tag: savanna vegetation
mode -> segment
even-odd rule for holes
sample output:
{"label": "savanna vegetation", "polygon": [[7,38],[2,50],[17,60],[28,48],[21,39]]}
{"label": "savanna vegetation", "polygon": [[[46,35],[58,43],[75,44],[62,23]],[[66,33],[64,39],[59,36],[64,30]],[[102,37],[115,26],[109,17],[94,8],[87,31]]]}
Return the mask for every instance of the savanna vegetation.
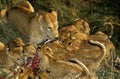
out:
{"label": "savanna vegetation", "polygon": [[[114,28],[113,32],[113,36],[112,36],[111,40],[114,44],[116,48],[117,57],[118,56],[120,56],[120,14],[120,8],[119,10],[120,1],[118,0],[29,0],[35,9],[36,11],[40,9],[47,11],[54,10],[55,10],[58,12],[59,28],[61,28],[72,23],[75,19],[85,19],[89,23],[91,30],[91,34],[93,34],[97,31],[99,30],[105,32],[103,33],[109,34],[110,30],[110,27],[108,26],[104,26],[104,23],[111,22]],[[3,17],[0,17],[0,41],[6,43],[10,40],[17,37],[20,37],[27,41],[25,36],[20,33],[11,23],[5,21]],[[112,71],[111,70],[111,69],[106,67],[105,69],[98,72],[99,78],[100,79],[118,79],[120,78],[120,74],[119,69]],[[2,8],[8,9],[14,6],[23,0],[0,0],[0,9],[4,9]]]}

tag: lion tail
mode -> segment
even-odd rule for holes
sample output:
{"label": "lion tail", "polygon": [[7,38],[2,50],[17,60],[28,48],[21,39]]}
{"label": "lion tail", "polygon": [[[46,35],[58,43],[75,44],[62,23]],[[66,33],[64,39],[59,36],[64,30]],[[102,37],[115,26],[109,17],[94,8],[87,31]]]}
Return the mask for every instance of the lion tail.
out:
{"label": "lion tail", "polygon": [[106,53],[106,49],[105,45],[98,41],[90,40],[88,41],[92,44],[94,44],[101,47],[103,54],[102,58],[99,60],[99,64],[100,63],[104,60]]}
{"label": "lion tail", "polygon": [[79,65],[83,70],[85,74],[84,76],[88,77],[90,74],[90,72],[88,68],[84,63],[80,61],[76,58],[73,58],[69,60],[72,61]]}
{"label": "lion tail", "polygon": [[104,27],[109,26],[110,30],[109,34],[108,35],[109,38],[112,38],[113,34],[114,27],[112,23],[110,22],[105,22],[104,25]]}

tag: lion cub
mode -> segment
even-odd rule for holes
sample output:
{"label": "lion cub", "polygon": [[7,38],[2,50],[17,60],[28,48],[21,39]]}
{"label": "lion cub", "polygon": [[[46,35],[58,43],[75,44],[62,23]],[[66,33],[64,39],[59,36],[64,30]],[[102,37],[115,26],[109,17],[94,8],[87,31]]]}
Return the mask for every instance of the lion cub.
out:
{"label": "lion cub", "polygon": [[77,19],[74,23],[73,21],[73,25],[77,27],[77,30],[78,28],[81,33],[90,34],[90,29],[89,25],[87,21],[81,19]]}
{"label": "lion cub", "polygon": [[2,9],[1,14],[6,17],[8,21],[9,21],[13,24],[14,24],[17,29],[27,37],[28,37],[29,41],[29,43],[39,44],[40,43],[47,40],[52,40],[57,37],[58,37],[58,26],[57,13],[56,11],[46,12],[44,11],[34,12],[34,9],[30,3],[26,2],[21,3],[23,4],[18,5],[7,10],[7,11],[3,10]]}
{"label": "lion cub", "polygon": [[75,49],[79,49],[80,45],[83,40],[87,40],[89,36],[85,33],[80,32],[80,31],[76,26],[72,25],[66,27],[63,27],[61,30],[60,28],[60,32],[58,33],[60,33],[59,40],[61,40],[63,44],[66,48],[67,50],[71,51]]}
{"label": "lion cub", "polygon": [[25,45],[22,39],[20,38],[16,38],[12,40],[7,43],[8,49],[9,47],[9,52],[16,53],[21,53],[22,55],[23,48]]}

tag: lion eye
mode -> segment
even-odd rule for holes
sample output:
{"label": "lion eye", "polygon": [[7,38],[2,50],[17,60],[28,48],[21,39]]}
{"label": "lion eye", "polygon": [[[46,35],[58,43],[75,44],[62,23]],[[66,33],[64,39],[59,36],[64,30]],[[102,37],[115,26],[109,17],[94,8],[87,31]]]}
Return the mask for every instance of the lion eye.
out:
{"label": "lion eye", "polygon": [[20,60],[20,58],[17,58],[17,60]]}
{"label": "lion eye", "polygon": [[21,69],[20,73],[23,73],[23,69]]}
{"label": "lion eye", "polygon": [[15,47],[20,47],[20,45],[16,45]]}
{"label": "lion eye", "polygon": [[46,51],[50,51],[50,49],[48,48],[46,48]]}

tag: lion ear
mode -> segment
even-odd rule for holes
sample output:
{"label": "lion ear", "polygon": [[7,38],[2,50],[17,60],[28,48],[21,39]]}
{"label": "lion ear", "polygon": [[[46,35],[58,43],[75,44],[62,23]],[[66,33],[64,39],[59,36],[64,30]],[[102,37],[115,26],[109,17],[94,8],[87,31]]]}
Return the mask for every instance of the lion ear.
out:
{"label": "lion ear", "polygon": [[51,11],[52,14],[56,16],[57,16],[57,11]]}
{"label": "lion ear", "polygon": [[40,20],[44,17],[42,15],[38,15],[37,19],[38,17],[38,21],[42,21]]}
{"label": "lion ear", "polygon": [[6,16],[7,15],[7,11],[8,10],[4,9],[0,11],[0,13],[2,16]]}

